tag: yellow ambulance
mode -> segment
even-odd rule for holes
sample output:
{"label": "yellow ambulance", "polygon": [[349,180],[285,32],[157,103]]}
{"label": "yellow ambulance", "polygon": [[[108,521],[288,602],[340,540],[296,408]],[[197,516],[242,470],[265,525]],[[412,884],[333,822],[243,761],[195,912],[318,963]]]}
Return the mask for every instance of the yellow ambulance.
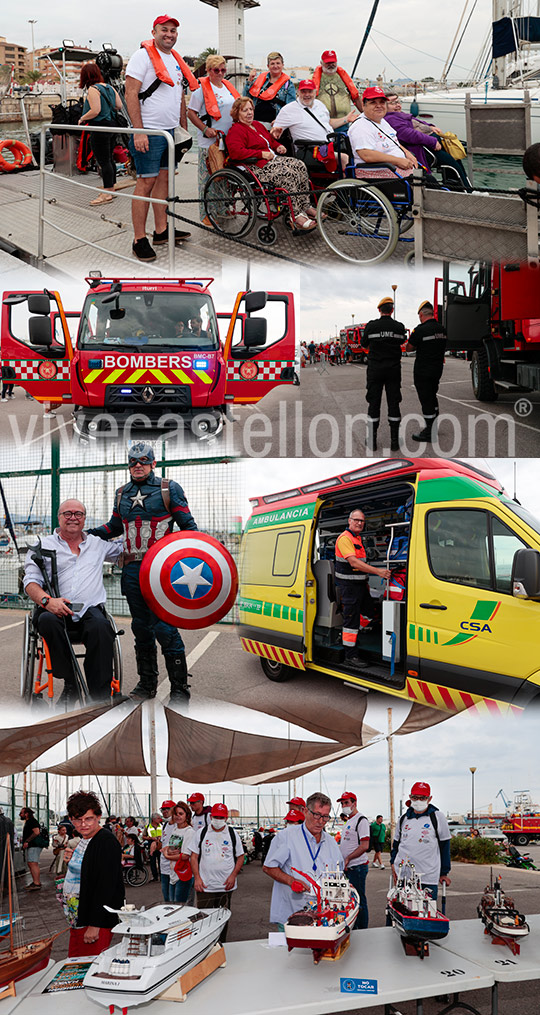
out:
{"label": "yellow ambulance", "polygon": [[[282,682],[303,671],[319,671],[351,683],[452,713],[468,709],[496,714],[540,703],[540,521],[508,495],[493,475],[462,462],[437,459],[392,459],[366,465],[327,479],[251,500],[253,511],[246,525],[242,543],[239,598],[241,647],[259,657],[267,678]],[[361,635],[361,651],[367,667],[359,670],[347,664],[342,643],[342,621],[334,583],[334,549],[337,536],[347,528],[347,519],[353,509],[361,509],[367,519],[362,537],[368,563],[392,569],[392,579],[368,578],[376,619],[371,630]]]}

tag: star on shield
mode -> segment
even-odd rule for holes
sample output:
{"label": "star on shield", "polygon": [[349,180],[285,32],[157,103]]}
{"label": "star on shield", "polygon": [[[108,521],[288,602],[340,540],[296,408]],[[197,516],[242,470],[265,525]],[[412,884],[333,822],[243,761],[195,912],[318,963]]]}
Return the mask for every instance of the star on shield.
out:
{"label": "star on shield", "polygon": [[186,585],[192,599],[200,586],[211,586],[212,583],[202,576],[201,572],[204,566],[204,561],[202,561],[193,568],[183,561],[179,561],[178,564],[182,569],[183,575],[172,582],[172,586],[182,585]]}
{"label": "star on shield", "polygon": [[130,498],[132,502],[132,507],[139,507],[144,508],[144,502],[148,495],[149,494],[142,494],[141,488],[139,488],[136,495],[131,496]]}

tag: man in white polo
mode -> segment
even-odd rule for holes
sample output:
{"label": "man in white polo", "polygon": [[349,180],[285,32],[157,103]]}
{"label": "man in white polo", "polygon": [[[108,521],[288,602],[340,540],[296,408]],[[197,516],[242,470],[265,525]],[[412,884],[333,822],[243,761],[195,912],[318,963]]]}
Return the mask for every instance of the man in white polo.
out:
{"label": "man in white polo", "polygon": [[346,824],[341,836],[339,846],[343,859],[345,873],[349,881],[359,894],[360,906],[354,929],[367,929],[369,918],[366,894],[366,879],[369,868],[369,856],[368,852],[370,835],[368,819],[358,811],[356,794],[346,790],[337,801],[342,804],[342,817]]}
{"label": "man in white polo", "polygon": [[339,848],[332,836],[324,830],[330,816],[331,800],[323,793],[314,793],[306,801],[305,819],[303,823],[290,825],[276,834],[270,846],[263,870],[274,882],[271,901],[270,922],[276,923],[281,930],[290,916],[303,906],[303,894],[310,891],[310,886],[292,868],[302,871],[314,879],[324,873],[327,867],[332,870],[343,869],[343,863]]}
{"label": "man in white polo", "polygon": [[285,129],[289,130],[293,143],[299,140],[313,141],[322,143],[326,141],[328,133],[337,128],[353,121],[359,115],[355,110],[344,117],[331,118],[327,108],[317,97],[317,91],[315,83],[311,78],[299,82],[297,100],[286,105],[279,111],[270,133],[278,140]]}

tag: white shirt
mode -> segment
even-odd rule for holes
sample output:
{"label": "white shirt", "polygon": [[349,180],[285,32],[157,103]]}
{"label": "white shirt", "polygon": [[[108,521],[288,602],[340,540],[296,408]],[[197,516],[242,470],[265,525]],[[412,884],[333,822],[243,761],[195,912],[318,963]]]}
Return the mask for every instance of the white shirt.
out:
{"label": "white shirt", "polygon": [[313,116],[308,113],[305,107],[298,100],[286,104],[279,112],[274,122],[274,126],[283,129],[289,129],[293,142],[300,139],[324,142],[328,133],[332,130],[328,109],[321,101],[315,99],[313,105],[309,107]]}
{"label": "white shirt", "polygon": [[[367,165],[357,154],[358,149],[367,149],[381,152],[382,156],[386,154],[403,158],[404,152],[397,142],[397,133],[383,118],[379,125],[366,118],[362,113],[349,127],[349,138],[355,161],[357,165]],[[384,156],[380,159],[384,162]]]}
{"label": "white shirt", "polygon": [[162,846],[162,851],[160,855],[160,870],[161,874],[168,875],[170,876],[171,862],[164,857],[163,852],[163,848],[169,844],[169,840],[177,826],[168,820],[162,825],[162,834],[161,838]]}
{"label": "white shirt", "polygon": [[192,814],[192,826],[195,832],[200,832],[204,826],[209,824],[211,815],[203,812],[201,815]]}
{"label": "white shirt", "polygon": [[[233,122],[230,113],[235,98],[224,84],[220,89],[210,82],[212,90],[214,93],[221,116],[218,120],[212,120],[211,127],[226,134]],[[192,93],[188,108],[196,113],[200,116],[205,115],[206,110],[202,85],[196,91]],[[202,131],[197,128],[197,135],[199,148],[208,149],[216,140],[216,138],[204,136]]]}
{"label": "white shirt", "polygon": [[[303,823],[300,825],[287,827],[276,834],[273,839],[264,866],[268,867],[278,867],[292,877],[302,880],[301,876],[292,871],[292,866],[315,879],[327,869],[343,869],[343,862],[338,845],[330,835],[323,830],[319,844]],[[292,914],[303,907],[306,894],[295,893],[288,885],[274,881],[273,885],[270,916],[270,923],[285,923]]]}
{"label": "white shirt", "polygon": [[[439,881],[441,866],[440,849],[429,813],[408,818],[406,816],[400,829],[399,821],[396,828],[395,839],[400,842],[394,863],[395,869],[399,878],[399,866],[402,860],[406,863],[410,861],[414,864],[415,872],[420,876],[423,883],[430,884],[435,884]],[[434,814],[437,821],[440,841],[451,839],[446,819],[440,811],[436,810]]]}
{"label": "white shirt", "polygon": [[[174,83],[173,87],[163,83],[145,101],[140,103],[143,127],[154,128],[171,129],[179,125],[182,94],[183,74],[175,58],[170,54],[159,52],[167,72]],[[156,73],[146,49],[140,48],[131,57],[126,68],[126,77],[131,77],[141,82],[141,92],[145,91],[156,79]]]}
{"label": "white shirt", "polygon": [[[366,817],[357,813],[349,818],[344,830],[342,832],[339,848],[344,860],[348,857],[350,853],[354,852],[357,848],[361,839],[370,837],[369,823]],[[349,862],[348,867],[354,867],[369,863],[369,858],[367,850]]]}
{"label": "white shirt", "polygon": [[[41,544],[44,549],[55,550],[57,563],[59,594],[74,603],[83,603],[83,608],[73,616],[75,620],[83,616],[89,608],[106,603],[106,593],[103,581],[102,566],[104,561],[116,561],[123,552],[123,542],[109,542],[83,532],[83,540],[79,546],[79,554],[73,554],[69,545],[59,534],[59,530],[55,530],[54,534],[41,538]],[[31,559],[34,551],[30,548],[25,559],[25,574],[23,583],[25,590],[30,582],[36,582],[43,588],[43,575],[35,562]],[[44,557],[47,572],[50,578],[51,572],[51,561]]]}
{"label": "white shirt", "polygon": [[[216,892],[224,890],[225,881],[233,871],[238,858],[244,854],[243,845],[238,834],[226,825],[224,829],[217,831],[209,825],[201,844],[201,855],[199,859],[199,872],[206,891],[211,892]],[[199,845],[199,835],[197,837],[196,843],[192,851],[198,853]],[[234,857],[232,837],[235,836],[235,843],[236,861]],[[232,890],[237,889],[236,879]]]}
{"label": "white shirt", "polygon": [[[177,849],[188,856],[197,849],[197,840],[195,830],[190,826],[179,828],[175,823],[171,827],[171,831],[168,837],[167,846],[172,849]],[[169,873],[171,886],[179,880],[178,876],[174,870],[177,860],[169,860]]]}

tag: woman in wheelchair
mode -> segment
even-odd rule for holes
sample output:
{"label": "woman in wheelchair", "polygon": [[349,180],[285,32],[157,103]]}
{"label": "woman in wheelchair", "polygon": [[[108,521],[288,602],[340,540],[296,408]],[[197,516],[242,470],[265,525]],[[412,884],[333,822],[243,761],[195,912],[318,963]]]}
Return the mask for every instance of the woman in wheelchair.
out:
{"label": "woman in wheelchair", "polygon": [[[418,159],[398,142],[396,131],[386,120],[387,100],[385,92],[380,87],[370,87],[365,90],[362,97],[363,103],[363,112],[349,127],[349,139],[356,165],[355,176],[360,179],[390,179],[396,176],[409,177],[418,165]],[[395,168],[396,173],[390,168],[380,167],[380,163],[386,163]]]}
{"label": "woman in wheelchair", "polygon": [[310,185],[306,167],[300,160],[287,156],[285,147],[274,138],[263,125],[254,119],[254,106],[251,98],[243,97],[235,101],[231,110],[233,124],[226,136],[226,143],[230,161],[237,164],[250,162],[249,168],[262,183],[268,182],[290,193],[292,213],[289,223],[293,229],[307,232],[316,228],[315,218],[316,212],[310,202]]}
{"label": "woman in wheelchair", "polygon": [[456,159],[442,147],[438,136],[444,133],[432,124],[416,119],[412,114],[403,112],[401,101],[396,93],[391,92],[386,94],[387,104],[386,122],[396,131],[398,142],[408,146],[409,151],[415,156],[420,164],[424,164],[428,174],[431,166],[426,165],[426,148],[438,167],[448,167],[449,171],[443,170],[443,177],[446,183],[454,188],[471,192],[472,188],[462,162]]}

